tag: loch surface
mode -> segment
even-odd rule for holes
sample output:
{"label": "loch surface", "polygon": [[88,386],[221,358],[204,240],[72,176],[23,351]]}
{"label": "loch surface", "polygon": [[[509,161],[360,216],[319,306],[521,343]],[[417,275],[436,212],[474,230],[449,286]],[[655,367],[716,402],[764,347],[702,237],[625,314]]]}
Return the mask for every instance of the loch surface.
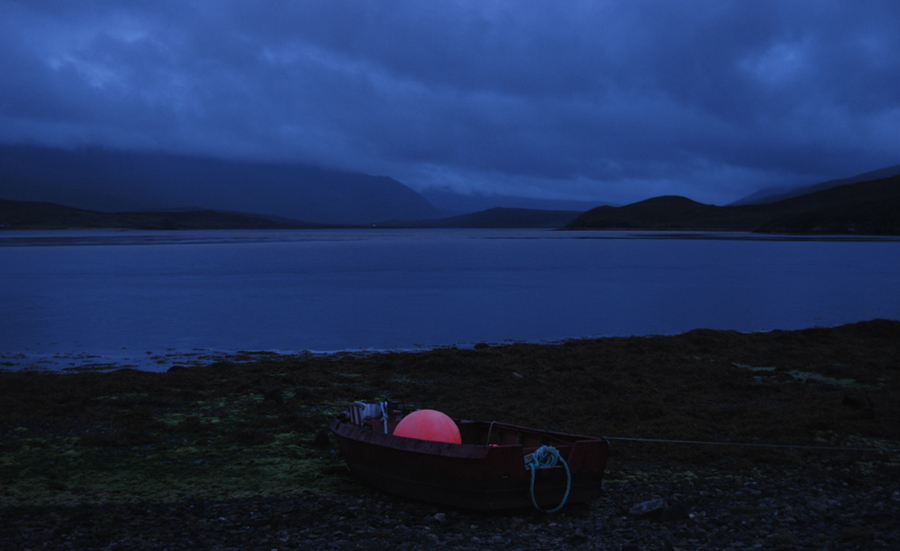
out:
{"label": "loch surface", "polygon": [[700,328],[758,331],[828,326],[878,318],[900,319],[900,241],[893,239],[801,239],[741,234],[668,234],[633,232],[574,232],[519,230],[376,230],[226,231],[139,232],[135,231],[0,231],[0,360],[9,368],[27,367],[32,358],[63,357],[72,366],[82,357],[118,360],[197,350],[272,350],[281,352],[398,349],[511,341],[554,341],[576,337],[672,334]]}

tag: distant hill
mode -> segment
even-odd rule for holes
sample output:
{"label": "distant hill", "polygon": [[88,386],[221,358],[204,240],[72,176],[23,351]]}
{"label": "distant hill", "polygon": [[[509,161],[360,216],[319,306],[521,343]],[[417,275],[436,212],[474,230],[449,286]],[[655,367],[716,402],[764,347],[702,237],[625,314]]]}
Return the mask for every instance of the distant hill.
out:
{"label": "distant hill", "polygon": [[80,228],[114,228],[160,230],[193,229],[308,229],[330,227],[319,224],[282,220],[276,220],[240,214],[201,210],[154,212],[107,213],[63,206],[52,203],[12,201],[0,199],[0,229],[57,229]]}
{"label": "distant hill", "polygon": [[620,229],[753,231],[762,233],[900,235],[900,175],[870,181],[846,184],[771,203],[722,207],[698,203],[684,197],[663,196],[620,207],[599,207],[582,214],[565,227],[569,229]]}
{"label": "distant hill", "polygon": [[479,212],[499,207],[503,208],[584,212],[599,205],[604,203],[600,201],[568,200],[562,199],[544,199],[505,195],[490,195],[457,193],[448,189],[432,189],[420,190],[421,195],[434,205],[455,215]]}
{"label": "distant hill", "polygon": [[846,178],[827,181],[811,186],[796,188],[778,188],[761,190],[757,192],[730,204],[727,206],[735,206],[772,203],[843,185],[887,178],[900,175],[900,164],[885,168]]}
{"label": "distant hill", "polygon": [[395,227],[446,228],[553,228],[564,227],[579,215],[581,211],[551,210],[516,208],[505,208],[497,207],[474,213],[437,219],[407,222],[397,221],[384,222],[376,225]]}
{"label": "distant hill", "polygon": [[842,185],[759,207],[772,207],[772,218],[754,230],[763,233],[828,234],[894,235],[900,235],[900,175],[876,180]]}
{"label": "distant hill", "polygon": [[0,146],[0,197],[12,200],[51,202],[89,210],[108,212],[151,211],[195,205],[218,211],[252,212],[322,224],[368,224],[386,219],[419,220],[447,215],[411,189],[388,177],[328,170],[304,165],[234,161],[156,153],[143,153],[89,149],[67,150],[33,146]]}
{"label": "distant hill", "polygon": [[743,230],[754,227],[767,220],[765,216],[748,207],[743,209],[703,204],[680,196],[660,196],[621,207],[601,206],[584,213],[566,226],[571,229],[646,229],[669,230]]}

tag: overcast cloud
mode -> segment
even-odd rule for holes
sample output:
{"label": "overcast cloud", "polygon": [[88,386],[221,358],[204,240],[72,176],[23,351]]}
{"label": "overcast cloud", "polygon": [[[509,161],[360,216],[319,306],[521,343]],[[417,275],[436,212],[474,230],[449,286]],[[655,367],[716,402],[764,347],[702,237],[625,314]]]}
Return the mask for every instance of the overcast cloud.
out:
{"label": "overcast cloud", "polygon": [[0,5],[0,142],[63,145],[92,145],[263,160],[295,161],[394,177],[417,191],[429,187],[554,198],[628,202],[662,194],[681,194],[703,202],[727,203],[767,186],[808,184],[900,164],[900,2],[886,1],[645,0],[580,2],[404,1],[78,1],[1,0]]}

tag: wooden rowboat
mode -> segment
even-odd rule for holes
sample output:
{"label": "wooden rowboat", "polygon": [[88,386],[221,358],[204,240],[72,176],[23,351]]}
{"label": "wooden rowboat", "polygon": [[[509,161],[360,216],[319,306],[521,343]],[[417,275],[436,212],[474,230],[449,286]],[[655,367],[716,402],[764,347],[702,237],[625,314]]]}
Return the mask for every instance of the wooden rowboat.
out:
{"label": "wooden rowboat", "polygon": [[[460,430],[461,444],[422,440],[392,435],[394,428],[410,411],[375,403],[355,402],[349,409],[336,417],[331,427],[341,453],[351,471],[381,490],[398,495],[440,504],[476,510],[493,510],[529,507],[554,508],[565,502],[588,502],[598,497],[608,454],[608,442],[602,438],[526,428],[502,423],[454,420]],[[566,464],[526,469],[526,456],[545,446],[552,446]]]}

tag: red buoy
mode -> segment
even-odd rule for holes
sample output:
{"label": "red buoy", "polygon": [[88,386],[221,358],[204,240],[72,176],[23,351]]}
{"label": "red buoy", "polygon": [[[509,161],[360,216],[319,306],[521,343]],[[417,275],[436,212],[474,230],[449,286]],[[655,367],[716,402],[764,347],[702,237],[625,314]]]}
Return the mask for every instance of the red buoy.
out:
{"label": "red buoy", "polygon": [[399,436],[417,439],[461,444],[460,430],[450,417],[438,411],[425,409],[416,411],[408,415],[401,420],[393,432],[394,436]]}

